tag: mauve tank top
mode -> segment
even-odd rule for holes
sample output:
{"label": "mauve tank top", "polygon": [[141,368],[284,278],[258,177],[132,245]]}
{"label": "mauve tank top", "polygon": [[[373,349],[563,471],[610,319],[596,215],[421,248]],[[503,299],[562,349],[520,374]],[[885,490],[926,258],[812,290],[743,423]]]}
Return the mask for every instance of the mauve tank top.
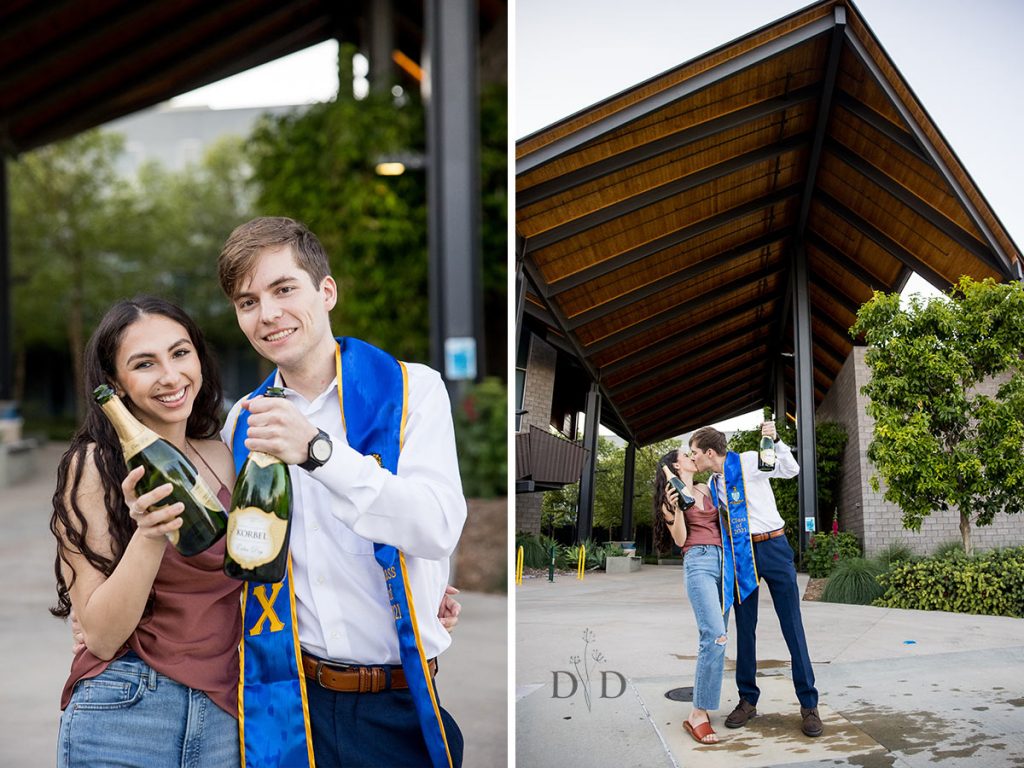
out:
{"label": "mauve tank top", "polygon": [[687,536],[685,544],[682,550],[684,556],[691,547],[697,545],[709,545],[722,546],[722,539],[718,513],[709,497],[703,494],[695,494],[700,496],[702,501],[700,505],[695,504],[684,512],[684,518],[687,529]]}
{"label": "mauve tank top", "polygon": [[[215,704],[237,718],[238,646],[241,634],[240,593],[242,582],[227,577],[222,570],[226,542],[223,538],[207,550],[192,557],[183,557],[169,542],[155,580],[152,614],[143,619],[116,657],[122,656],[130,650],[156,671],[188,687],[205,692]],[[86,649],[73,658],[70,674],[62,693],[61,710],[66,707],[76,682],[99,675],[110,663],[99,659]],[[216,495],[228,508],[230,501],[230,493],[222,484]]]}

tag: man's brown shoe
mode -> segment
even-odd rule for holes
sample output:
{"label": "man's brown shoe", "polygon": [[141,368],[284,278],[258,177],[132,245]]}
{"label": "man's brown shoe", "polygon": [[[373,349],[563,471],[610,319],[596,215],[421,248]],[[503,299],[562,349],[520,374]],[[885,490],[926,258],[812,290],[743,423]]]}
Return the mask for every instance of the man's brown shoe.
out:
{"label": "man's brown shoe", "polygon": [[811,708],[807,708],[801,707],[802,725],[802,732],[809,737],[817,737],[821,735],[823,731],[823,726],[818,713],[817,707]]}
{"label": "man's brown shoe", "polygon": [[725,722],[726,727],[731,728],[738,728],[744,726],[750,719],[756,715],[756,707],[744,699],[742,697],[737,705],[727,718]]}

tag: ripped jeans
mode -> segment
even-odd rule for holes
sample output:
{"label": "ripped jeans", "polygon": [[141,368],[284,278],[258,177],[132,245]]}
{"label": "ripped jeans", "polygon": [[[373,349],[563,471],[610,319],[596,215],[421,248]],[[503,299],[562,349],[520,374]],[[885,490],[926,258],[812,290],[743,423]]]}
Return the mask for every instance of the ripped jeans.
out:
{"label": "ripped jeans", "polygon": [[699,633],[699,643],[693,692],[693,706],[707,711],[719,709],[724,667],[727,634],[728,611],[723,615],[721,607],[721,587],[722,547],[713,545],[695,545],[687,551],[684,560],[684,568],[688,598],[693,609]]}

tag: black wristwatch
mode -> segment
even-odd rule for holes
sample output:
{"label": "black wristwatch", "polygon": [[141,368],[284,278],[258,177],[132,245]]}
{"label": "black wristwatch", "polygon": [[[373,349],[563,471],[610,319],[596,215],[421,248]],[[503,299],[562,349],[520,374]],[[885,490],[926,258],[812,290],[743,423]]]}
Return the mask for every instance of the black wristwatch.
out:
{"label": "black wristwatch", "polygon": [[322,466],[330,459],[333,450],[333,446],[329,436],[326,432],[320,429],[317,435],[308,443],[308,459],[297,466],[310,472]]}

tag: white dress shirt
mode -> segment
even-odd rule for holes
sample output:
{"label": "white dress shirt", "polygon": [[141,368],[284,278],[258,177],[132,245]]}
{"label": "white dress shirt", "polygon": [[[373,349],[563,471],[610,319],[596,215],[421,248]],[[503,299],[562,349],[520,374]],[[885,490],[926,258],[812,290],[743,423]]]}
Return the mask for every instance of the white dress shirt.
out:
{"label": "white dress shirt", "polygon": [[[777,441],[775,445],[776,455],[776,465],[770,473],[758,470],[758,452],[748,451],[739,454],[743,473],[748,522],[748,528],[751,534],[770,532],[784,527],[784,521],[779,513],[773,491],[769,482],[770,478],[788,479],[796,476],[799,472],[799,466],[793,456],[791,448],[781,441]],[[727,498],[726,494],[724,476],[716,473],[711,476],[716,484],[719,501]]]}
{"label": "white dress shirt", "polygon": [[[311,402],[285,386],[285,395],[311,423],[329,434],[334,451],[326,464],[312,472],[290,465],[293,493],[291,537],[290,542],[300,644],[303,649],[319,657],[342,663],[367,664],[400,664],[397,634],[383,571],[374,558],[373,542],[392,545],[403,551],[425,657],[434,658],[450,645],[450,636],[436,616],[449,578],[449,557],[456,546],[466,518],[466,503],[462,493],[449,400],[439,373],[424,365],[408,364],[408,415],[397,476],[380,467],[374,458],[361,455],[347,444],[335,381]],[[221,435],[229,447],[241,400],[231,410]],[[279,373],[274,385],[282,386]]]}

